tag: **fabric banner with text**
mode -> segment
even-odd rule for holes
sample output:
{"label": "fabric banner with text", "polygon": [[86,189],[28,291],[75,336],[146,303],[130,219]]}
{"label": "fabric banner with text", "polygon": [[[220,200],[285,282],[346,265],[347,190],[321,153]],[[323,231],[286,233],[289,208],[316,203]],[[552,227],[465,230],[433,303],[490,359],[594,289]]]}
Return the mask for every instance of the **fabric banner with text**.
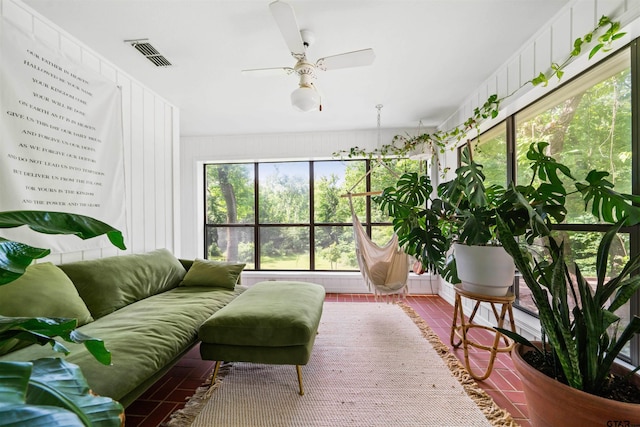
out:
{"label": "fabric banner with text", "polygon": [[[125,192],[123,164],[123,141],[121,93],[117,85],[94,71],[69,59],[27,35],[4,18],[0,23],[0,166],[0,211],[27,210],[54,211],[86,215],[100,220],[126,233]],[[0,230],[0,236],[60,252],[69,252],[103,247],[109,244],[105,236],[84,241],[74,236],[49,236],[36,233],[25,227]]]}

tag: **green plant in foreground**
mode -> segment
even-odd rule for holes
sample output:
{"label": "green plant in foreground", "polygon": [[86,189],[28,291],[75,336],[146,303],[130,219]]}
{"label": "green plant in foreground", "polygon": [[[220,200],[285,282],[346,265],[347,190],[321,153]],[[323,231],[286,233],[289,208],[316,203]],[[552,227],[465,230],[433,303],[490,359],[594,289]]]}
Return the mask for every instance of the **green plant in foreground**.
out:
{"label": "green plant in foreground", "polygon": [[[45,234],[75,235],[82,239],[88,239],[106,234],[113,245],[121,249],[126,249],[121,232],[105,223],[87,216],[68,213],[21,210],[15,211],[0,212],[0,229],[16,228],[25,225],[37,232]],[[45,257],[51,253],[49,249],[36,248],[23,243],[8,240],[0,237],[0,285],[11,282],[24,274],[26,267],[31,264],[33,260]]]}
{"label": "green plant in foreground", "polygon": [[[93,395],[79,367],[58,358],[48,358],[27,362],[0,362],[0,426],[7,425],[49,426],[54,425],[77,426],[121,426],[124,407],[112,399]],[[111,364],[111,355],[102,340],[87,336],[76,330],[78,320],[61,318],[17,318],[0,316],[0,346],[15,339],[42,345],[50,344],[54,351],[68,354],[69,350],[54,337],[59,337],[68,342],[81,343],[101,363],[107,365]],[[0,212],[0,228],[12,228],[26,225],[34,231],[46,234],[72,234],[84,239],[106,234],[111,242],[120,249],[126,249],[121,232],[102,222],[86,216],[59,212],[27,211]],[[0,286],[11,282],[21,276],[33,260],[45,257],[50,253],[49,249],[37,248],[0,237]]]}
{"label": "green plant in foreground", "polygon": [[[640,275],[632,275],[640,265],[640,254],[629,260],[618,275],[607,279],[607,264],[611,242],[625,222],[624,218],[604,234],[598,247],[596,264],[597,282],[594,290],[576,265],[572,266],[565,261],[563,242],[558,244],[552,237],[547,240],[548,257],[537,262],[524,253],[506,224],[499,217],[497,227],[501,242],[514,261],[526,284],[531,291],[534,303],[538,309],[541,326],[554,358],[569,386],[595,395],[605,389],[613,363],[625,346],[640,329],[640,317],[634,316],[618,336],[617,329],[621,319],[614,312],[627,303],[640,287]],[[544,350],[536,347],[522,336],[505,329],[498,330],[518,342],[535,348],[541,354]],[[568,302],[572,300],[576,303],[573,307]]]}

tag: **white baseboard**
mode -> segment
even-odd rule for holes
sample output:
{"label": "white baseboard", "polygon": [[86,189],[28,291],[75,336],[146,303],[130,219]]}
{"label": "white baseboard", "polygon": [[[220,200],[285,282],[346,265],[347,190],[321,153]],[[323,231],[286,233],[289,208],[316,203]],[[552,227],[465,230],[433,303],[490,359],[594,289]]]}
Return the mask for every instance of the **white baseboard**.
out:
{"label": "white baseboard", "polygon": [[[371,292],[366,285],[360,273],[340,272],[314,272],[266,271],[246,271],[242,273],[241,283],[245,285],[250,286],[260,281],[281,280],[305,281],[323,285],[327,293],[358,293],[367,294]],[[439,290],[439,281],[437,277],[428,275],[417,275],[410,273],[408,281],[409,293],[416,295],[437,295]]]}

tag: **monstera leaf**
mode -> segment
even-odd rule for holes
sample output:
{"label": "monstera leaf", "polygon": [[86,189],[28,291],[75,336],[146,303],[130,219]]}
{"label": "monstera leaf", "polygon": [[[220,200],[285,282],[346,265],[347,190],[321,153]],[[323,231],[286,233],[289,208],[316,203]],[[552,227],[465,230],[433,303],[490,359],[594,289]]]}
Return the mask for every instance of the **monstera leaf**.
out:
{"label": "monstera leaf", "polygon": [[479,209],[470,209],[464,212],[461,216],[464,222],[463,223],[457,241],[464,244],[471,245],[484,245],[491,241],[493,236],[492,230],[495,226],[495,218],[496,214],[494,210],[490,209]]}
{"label": "monstera leaf", "polygon": [[57,358],[48,358],[29,362],[0,362],[0,426],[84,426],[117,427],[124,424],[124,410],[121,404],[109,398],[93,395],[78,366]]}
{"label": "monstera leaf", "polygon": [[462,152],[461,161],[461,166],[456,169],[456,177],[451,181],[441,184],[438,188],[438,192],[441,197],[457,207],[470,208],[487,206],[489,202],[484,184],[485,176],[482,170],[483,166],[473,161],[467,145]]}
{"label": "monstera leaf", "polygon": [[12,282],[22,275],[33,260],[45,257],[51,252],[48,249],[36,248],[25,244],[4,239],[0,237],[0,285]]}
{"label": "monstera leaf", "polygon": [[[105,223],[87,216],[58,212],[32,211],[9,211],[0,213],[0,228],[13,228],[25,225],[37,232],[47,234],[58,234],[75,235],[82,239],[87,239],[106,234],[112,244],[121,249],[126,250],[121,232]],[[11,282],[24,274],[26,267],[35,259],[42,258],[50,253],[49,249],[35,248],[25,244],[0,238],[0,285]]]}
{"label": "monstera leaf", "polygon": [[594,216],[607,222],[614,223],[620,220],[621,218],[626,217],[625,226],[634,225],[640,222],[640,207],[631,205],[631,203],[640,204],[640,197],[626,194],[622,194],[613,190],[613,184],[605,178],[610,174],[607,172],[591,170],[586,177],[587,184],[581,183],[576,183],[576,188],[581,192],[586,207],[590,201],[592,204],[591,211]]}
{"label": "monstera leaf", "polygon": [[111,364],[111,355],[110,351],[106,349],[103,340],[88,336],[75,329],[77,325],[77,319],[59,318],[38,318],[10,317],[0,316],[0,347],[9,340],[18,339],[30,343],[36,343],[40,345],[50,344],[54,351],[65,354],[69,354],[69,350],[61,343],[53,338],[58,336],[67,342],[83,344],[92,355],[102,364],[107,365]]}
{"label": "monstera leaf", "polygon": [[512,182],[505,193],[503,204],[500,208],[500,217],[508,227],[511,233],[517,236],[524,234],[528,243],[531,244],[536,237],[541,236],[547,236],[550,232],[549,209],[555,209],[556,205],[547,203],[539,198],[537,199],[538,203],[534,204],[531,200],[531,194],[537,194],[536,189],[532,186],[515,186]]}
{"label": "monstera leaf", "polygon": [[562,186],[562,181],[558,174],[558,172],[568,178],[573,179],[569,168],[563,164],[559,163],[553,158],[545,154],[544,152],[549,145],[549,143],[545,141],[530,144],[526,156],[530,163],[530,168],[532,171],[532,177],[536,177],[543,181],[549,182],[555,186]]}

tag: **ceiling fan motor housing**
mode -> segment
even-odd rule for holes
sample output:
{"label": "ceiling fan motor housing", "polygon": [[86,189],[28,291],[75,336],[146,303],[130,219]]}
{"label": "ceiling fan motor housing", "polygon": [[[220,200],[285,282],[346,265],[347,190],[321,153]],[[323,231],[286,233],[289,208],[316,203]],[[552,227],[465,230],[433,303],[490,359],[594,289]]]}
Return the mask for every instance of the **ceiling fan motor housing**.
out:
{"label": "ceiling fan motor housing", "polygon": [[300,87],[309,87],[312,85],[312,81],[316,78],[314,65],[306,61],[306,57],[298,61],[295,66],[294,70],[300,78],[299,83]]}

